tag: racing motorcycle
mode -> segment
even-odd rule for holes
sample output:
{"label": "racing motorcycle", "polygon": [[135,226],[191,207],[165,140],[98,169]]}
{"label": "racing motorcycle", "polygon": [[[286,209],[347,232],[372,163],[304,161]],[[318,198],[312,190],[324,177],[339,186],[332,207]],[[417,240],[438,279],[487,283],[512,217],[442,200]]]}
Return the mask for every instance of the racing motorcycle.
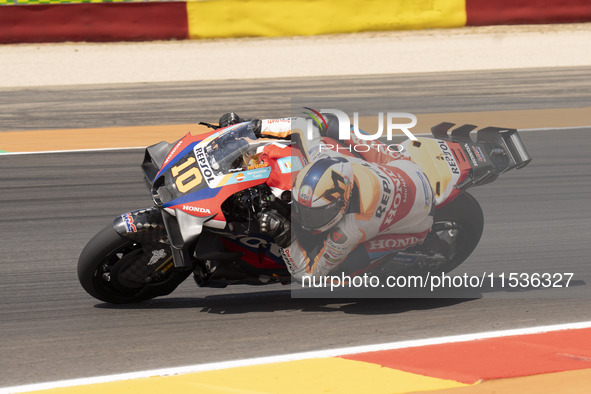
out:
{"label": "racing motorcycle", "polygon": [[[290,140],[256,138],[251,121],[222,128],[202,122],[213,130],[197,135],[188,134],[175,143],[160,142],[147,148],[141,166],[154,203],[152,207],[122,214],[90,240],[82,252],[78,264],[78,277],[83,288],[96,299],[110,303],[127,303],[141,301],[169,294],[192,273],[197,286],[222,288],[234,284],[260,285],[280,283],[289,285],[291,277],[281,256],[281,249],[268,235],[262,234],[258,224],[257,213],[271,208],[288,218],[291,212],[291,187],[294,176],[306,163],[305,157]],[[442,123],[432,127],[432,137],[422,137],[402,142],[403,152],[422,168],[434,193],[436,208],[433,227],[424,242],[407,248],[399,244],[388,254],[377,257],[367,266],[366,273],[375,275],[447,273],[465,261],[476,247],[482,235],[484,223],[483,212],[475,198],[465,191],[472,187],[487,184],[509,170],[526,166],[531,159],[516,129],[488,127],[473,132],[478,126],[464,125],[454,128],[454,123]],[[372,148],[390,152],[386,145],[372,140]],[[325,141],[335,146],[340,143],[325,137]]]}

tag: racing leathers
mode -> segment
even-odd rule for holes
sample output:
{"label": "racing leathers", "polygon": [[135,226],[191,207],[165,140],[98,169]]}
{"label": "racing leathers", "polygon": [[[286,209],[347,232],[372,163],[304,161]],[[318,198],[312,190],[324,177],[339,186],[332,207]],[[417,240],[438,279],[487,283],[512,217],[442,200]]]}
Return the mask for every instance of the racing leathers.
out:
{"label": "racing leathers", "polygon": [[[320,130],[307,118],[263,119],[260,124],[260,136],[295,139],[309,166],[323,157],[346,157],[353,170],[353,187],[344,216],[331,228],[320,234],[309,234],[307,238],[298,224],[298,217],[293,218],[294,233],[291,238],[285,236],[288,224],[272,213],[261,213],[261,229],[272,235],[281,234],[281,239],[276,239],[282,247],[282,256],[293,278],[300,282],[304,276],[325,276],[343,270],[349,275],[354,275],[380,256],[418,244],[423,242],[433,223],[434,205],[434,195],[427,178],[421,169],[406,156],[390,149],[380,141],[364,141],[352,133],[347,141],[329,140],[322,137],[337,137],[330,127],[321,134]],[[357,157],[349,152],[360,152]]]}

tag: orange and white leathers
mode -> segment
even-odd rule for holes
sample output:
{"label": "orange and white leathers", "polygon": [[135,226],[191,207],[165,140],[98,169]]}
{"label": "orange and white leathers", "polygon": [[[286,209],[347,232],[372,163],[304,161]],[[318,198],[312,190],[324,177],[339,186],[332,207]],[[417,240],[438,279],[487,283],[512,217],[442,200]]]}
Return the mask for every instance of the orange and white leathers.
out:
{"label": "orange and white leathers", "polygon": [[[375,238],[394,240],[388,244],[396,245],[399,239],[405,238],[404,247],[423,242],[433,222],[433,214],[434,196],[426,176],[417,165],[402,155],[374,154],[379,150],[371,149],[373,162],[351,157],[346,157],[352,165],[354,176],[354,194],[350,203],[355,205],[354,209],[349,209],[340,221],[331,229],[318,252],[313,255],[296,240],[281,252],[293,278],[300,282],[304,276],[327,276],[360,244]],[[322,157],[331,156],[345,157],[342,154],[321,148],[321,137],[317,128],[312,127],[313,138],[306,138],[304,131],[308,132],[307,120],[302,118],[291,118],[272,121],[263,121],[263,134],[272,135],[274,129],[284,137],[290,135],[299,139],[303,150],[308,157],[310,163]],[[364,143],[353,138],[351,144]]]}

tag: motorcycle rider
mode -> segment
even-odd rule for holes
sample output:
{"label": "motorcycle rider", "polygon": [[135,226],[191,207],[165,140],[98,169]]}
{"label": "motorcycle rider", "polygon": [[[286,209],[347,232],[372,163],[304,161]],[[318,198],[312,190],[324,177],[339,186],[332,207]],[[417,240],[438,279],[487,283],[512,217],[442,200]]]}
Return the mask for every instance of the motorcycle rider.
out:
{"label": "motorcycle rider", "polygon": [[[321,130],[314,126],[312,139],[305,138],[307,118],[296,118],[253,120],[256,137],[290,138],[296,140],[308,163],[297,175],[292,191],[292,218],[294,225],[275,211],[259,212],[259,220],[261,231],[270,235],[282,249],[283,258],[293,278],[300,282],[304,276],[325,276],[340,271],[353,275],[368,265],[370,258],[389,253],[394,249],[402,249],[424,242],[433,222],[434,206],[434,196],[426,176],[419,167],[408,158],[398,153],[379,148],[379,141],[372,141],[379,149],[369,149],[362,158],[347,156],[323,146],[322,135],[336,137],[336,119],[328,118],[328,130]],[[220,126],[224,127],[244,121],[233,112],[220,117]],[[351,134],[351,145],[358,145],[364,142]]]}

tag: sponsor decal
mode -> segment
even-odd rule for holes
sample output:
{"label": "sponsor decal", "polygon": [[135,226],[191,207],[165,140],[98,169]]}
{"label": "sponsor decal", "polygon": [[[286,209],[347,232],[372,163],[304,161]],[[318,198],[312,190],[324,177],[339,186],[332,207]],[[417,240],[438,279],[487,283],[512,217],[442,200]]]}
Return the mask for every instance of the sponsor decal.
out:
{"label": "sponsor decal", "polygon": [[475,167],[478,167],[478,164],[474,155],[468,143],[465,143],[464,146],[467,153],[470,158],[471,161]]}
{"label": "sponsor decal", "polygon": [[346,242],[348,238],[346,235],[338,231],[333,231],[330,236],[333,242],[342,244]]}
{"label": "sponsor decal", "polygon": [[342,259],[340,258],[332,257],[326,253],[323,256],[326,262],[330,263],[330,265],[336,265],[341,262]]}
{"label": "sponsor decal", "polygon": [[292,119],[293,118],[281,118],[277,119],[265,119],[266,123],[270,124],[279,123],[291,123]]}
{"label": "sponsor decal", "polygon": [[406,264],[410,264],[414,263],[417,258],[418,257],[412,256],[404,256],[396,255],[392,257],[392,261],[395,261]]}
{"label": "sponsor decal", "polygon": [[292,118],[284,118],[282,119],[263,119],[261,123],[261,136],[269,135],[279,138],[283,138],[288,137],[291,131],[292,125]]}
{"label": "sponsor decal", "polygon": [[126,213],[128,214],[122,215],[122,217],[124,220],[126,226],[127,232],[137,232],[137,229],[134,223],[134,221],[131,213]]}
{"label": "sponsor decal", "polygon": [[453,174],[455,174],[459,175],[460,171],[454,157],[445,141],[441,140],[437,140],[438,144],[440,148],[443,152],[443,157],[449,166],[449,167]]}
{"label": "sponsor decal", "polygon": [[325,257],[328,256],[329,258],[336,259],[342,257],[342,251],[334,250],[330,248],[327,248],[325,252]]}
{"label": "sponsor decal", "polygon": [[381,181],[382,190],[380,202],[377,209],[376,208],[375,216],[381,219],[387,209],[390,198],[392,191],[392,187],[391,180],[381,172],[377,171],[376,173]]}
{"label": "sponsor decal", "polygon": [[397,238],[375,239],[369,241],[369,246],[370,252],[376,252],[396,249],[398,250],[406,248],[417,244],[422,240],[412,234],[411,236],[401,238]]}
{"label": "sponsor decal", "polygon": [[304,167],[300,158],[296,156],[289,156],[291,157],[286,157],[278,159],[277,163],[281,172],[284,173],[289,173],[301,170]]}
{"label": "sponsor decal", "polygon": [[312,194],[313,192],[311,186],[307,185],[303,185],[300,190],[300,194],[299,195],[302,202],[309,202],[312,198]]}
{"label": "sponsor decal", "polygon": [[214,178],[213,172],[210,167],[207,159],[203,150],[203,147],[195,147],[195,154],[199,168],[201,172],[206,179],[209,184]]}
{"label": "sponsor decal", "polygon": [[342,245],[338,245],[339,247],[335,248],[331,247],[327,247],[322,255],[325,260],[333,265],[340,263],[347,255],[349,251],[347,248],[340,247]]}
{"label": "sponsor decal", "polygon": [[[390,227],[394,220],[398,209],[401,203],[406,201],[406,183],[403,178],[399,178],[394,180],[394,186],[396,191],[393,199],[391,208],[388,212],[380,230]],[[402,194],[404,190],[404,195]]]}
{"label": "sponsor decal", "polygon": [[265,167],[243,172],[239,172],[231,177],[226,181],[221,180],[217,185],[218,187],[221,186],[239,183],[242,182],[250,182],[255,180],[269,177],[271,171],[271,167],[267,166],[263,166]]}
{"label": "sponsor decal", "polygon": [[211,212],[209,209],[200,207],[197,207],[189,205],[183,205],[182,208],[182,210],[187,211],[199,213],[202,213],[211,214]]}
{"label": "sponsor decal", "polygon": [[[375,172],[382,181],[382,190],[380,202],[376,211],[375,216],[381,218],[386,212],[386,216],[380,227],[380,231],[390,227],[394,220],[399,206],[407,201],[407,185],[405,180],[401,175],[397,174],[385,167],[380,166],[381,171]],[[387,208],[389,204],[391,208]]]}
{"label": "sponsor decal", "polygon": [[255,179],[260,179],[264,177],[268,177],[270,174],[270,167],[265,167],[267,168],[256,169],[258,170],[253,170],[248,173],[248,180]]}
{"label": "sponsor decal", "polygon": [[261,164],[256,164],[247,166],[247,170],[252,170],[266,167],[269,165],[265,163],[259,163]]}
{"label": "sponsor decal", "polygon": [[474,153],[479,162],[486,162],[486,160],[482,151],[480,147],[476,146],[474,146]]}
{"label": "sponsor decal", "polygon": [[432,196],[430,184],[429,186],[428,181],[426,178],[421,172],[417,171],[416,173],[419,178],[421,182],[424,193],[425,206],[424,204],[424,206],[425,210],[429,210],[432,204],[431,197]]}
{"label": "sponsor decal", "polygon": [[165,164],[169,162],[172,158],[180,146],[183,142],[183,140],[181,140],[175,145],[168,155],[164,163]]}
{"label": "sponsor decal", "polygon": [[148,261],[148,265],[152,265],[156,263],[168,255],[164,249],[159,249],[161,250],[156,250],[152,251],[152,258],[151,256],[149,263]]}
{"label": "sponsor decal", "polygon": [[296,264],[295,259],[292,258],[288,249],[282,248],[281,251],[281,256],[286,265],[290,271],[290,272],[294,273],[297,272],[297,268]]}

